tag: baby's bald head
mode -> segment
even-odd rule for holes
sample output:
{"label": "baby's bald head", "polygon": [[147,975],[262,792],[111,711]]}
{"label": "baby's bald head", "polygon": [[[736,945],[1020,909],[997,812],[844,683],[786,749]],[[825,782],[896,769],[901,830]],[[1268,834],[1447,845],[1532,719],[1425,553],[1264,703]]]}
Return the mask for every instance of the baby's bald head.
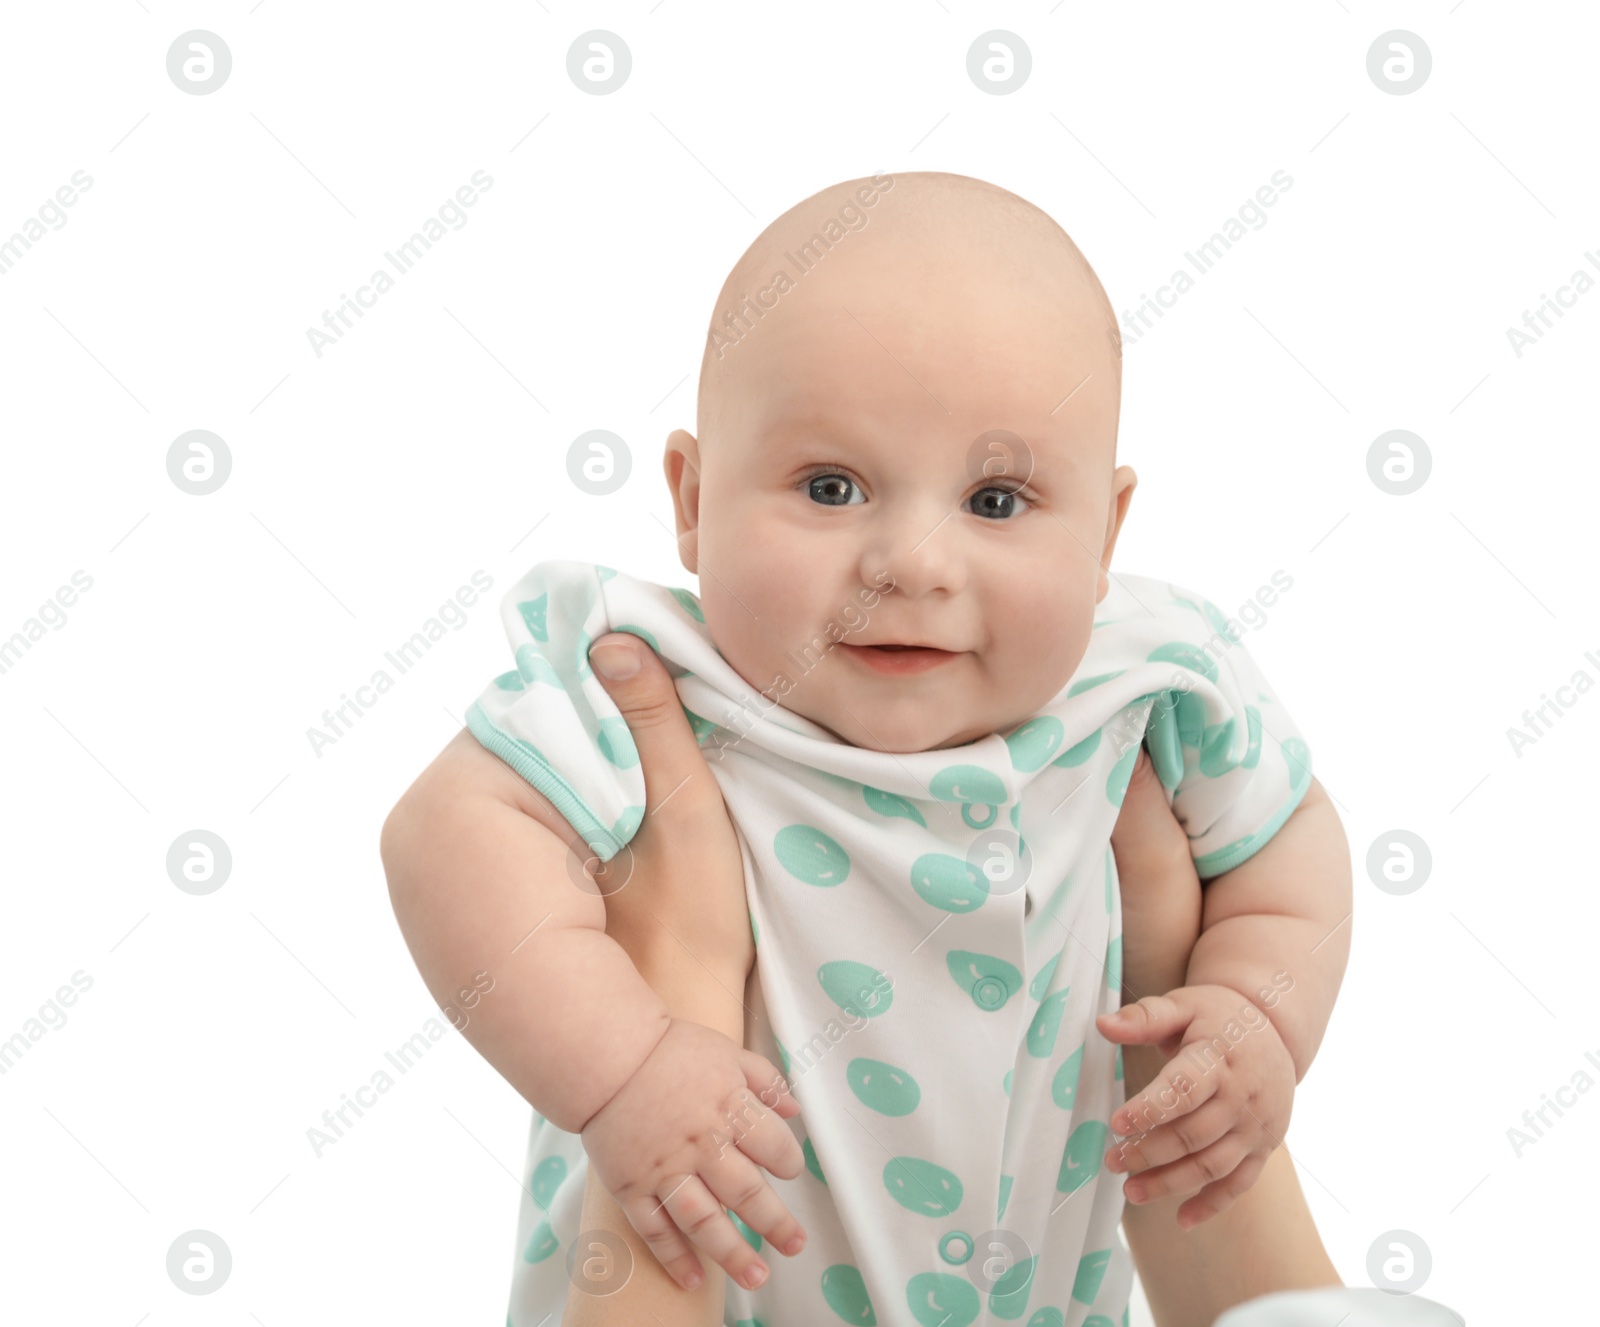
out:
{"label": "baby's bald head", "polygon": [[1060,225],[1043,210],[1007,190],[972,177],[940,171],[860,178],[832,185],[799,202],[771,222],[745,251],[724,282],[713,311],[699,381],[696,429],[703,449],[723,430],[730,393],[770,386],[774,356],[752,352],[746,341],[776,341],[767,327],[804,307],[826,302],[838,310],[841,329],[858,327],[851,296],[898,268],[900,297],[923,307],[926,320],[949,316],[947,292],[964,284],[991,291],[995,301],[1010,301],[1016,316],[1039,316],[1042,336],[1070,330],[1082,371],[1102,378],[1100,392],[1110,391],[1113,426],[1121,396],[1121,340],[1113,308],[1090,264]]}
{"label": "baby's bald head", "polygon": [[[725,660],[747,681],[851,744],[901,752],[958,746],[1013,726],[1057,694],[1085,655],[1135,475],[1115,461],[1121,348],[1110,304],[1081,252],[1048,215],[1005,190],[961,175],[918,173],[850,181],[816,193],[772,222],[737,263],[718,298],[701,375],[698,438],[680,429],[669,437],[662,464],[675,507],[680,560],[699,580],[703,618]],[[919,674],[886,676],[839,636],[841,619],[862,645],[922,645],[947,655]]]}

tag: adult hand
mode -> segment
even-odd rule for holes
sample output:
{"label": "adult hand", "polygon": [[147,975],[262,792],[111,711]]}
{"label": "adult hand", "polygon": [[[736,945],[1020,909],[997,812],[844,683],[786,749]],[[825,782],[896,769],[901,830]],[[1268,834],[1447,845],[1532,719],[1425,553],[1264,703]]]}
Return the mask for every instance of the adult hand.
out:
{"label": "adult hand", "polygon": [[[612,632],[595,640],[589,656],[598,679],[621,711],[638,750],[646,784],[646,815],[637,833],[624,849],[594,873],[606,902],[607,932],[635,957],[649,945],[674,945],[719,976],[737,976],[741,993],[755,956],[739,843],[719,787],[699,749],[670,675],[654,651],[633,634]],[[628,672],[606,673],[613,661]]]}
{"label": "adult hand", "polygon": [[1190,955],[1201,932],[1202,889],[1189,849],[1188,836],[1174,814],[1147,752],[1141,747],[1111,838],[1121,897],[1123,950],[1122,987],[1124,1005],[1148,995],[1163,994],[1185,984]]}
{"label": "adult hand", "polygon": [[[662,1266],[687,1289],[701,1268],[684,1235],[749,1288],[769,1271],[728,1219],[716,1194],[739,1197],[728,1205],[784,1254],[803,1249],[805,1233],[751,1161],[786,1179],[797,1178],[804,1164],[799,1144],[780,1121],[800,1111],[771,1062],[690,1021],[677,1019],[662,1046],[584,1131],[586,1149],[613,1193]],[[742,855],[724,801],[693,736],[671,678],[648,644],[628,633],[608,633],[591,645],[590,664],[630,727],[646,782],[646,816],[626,848],[593,873],[607,905],[607,931],[641,967],[702,969],[738,1002],[754,960]],[[669,1143],[676,1146],[677,1177],[661,1171]],[[722,1110],[713,1128],[706,1110],[713,1095]],[[736,1192],[728,1186],[734,1175],[743,1179]],[[676,1130],[661,1127],[669,1116]]]}

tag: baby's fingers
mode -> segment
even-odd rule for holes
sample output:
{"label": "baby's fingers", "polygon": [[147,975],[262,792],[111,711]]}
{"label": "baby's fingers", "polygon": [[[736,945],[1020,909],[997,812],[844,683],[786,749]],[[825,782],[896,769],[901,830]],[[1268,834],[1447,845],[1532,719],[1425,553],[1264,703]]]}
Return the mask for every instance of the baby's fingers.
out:
{"label": "baby's fingers", "polygon": [[726,1158],[734,1148],[769,1172],[786,1179],[795,1179],[804,1168],[803,1150],[779,1117],[747,1093],[738,1093],[729,1114],[729,1131],[715,1135],[719,1147],[718,1158]]}
{"label": "baby's fingers", "polygon": [[1169,1061],[1143,1091],[1131,1098],[1113,1114],[1110,1123],[1113,1134],[1122,1136],[1151,1132],[1159,1126],[1194,1111],[1219,1091],[1219,1074],[1211,1071],[1196,1079],[1179,1061]]}
{"label": "baby's fingers", "polygon": [[1267,1157],[1259,1153],[1252,1153],[1229,1175],[1208,1185],[1178,1208],[1177,1220],[1180,1227],[1187,1230],[1226,1210],[1251,1187],[1264,1169]]}
{"label": "baby's fingers", "polygon": [[[688,1238],[741,1285],[753,1290],[766,1280],[768,1268],[733,1225],[720,1201],[697,1176],[688,1176],[679,1181],[671,1181],[662,1198],[668,1214]],[[756,1183],[765,1184],[748,1161],[743,1161]],[[742,1198],[753,1192],[747,1183],[738,1192]],[[662,1263],[680,1284],[685,1284],[667,1264]]]}
{"label": "baby's fingers", "polygon": [[790,1091],[786,1080],[766,1058],[752,1051],[741,1049],[739,1053],[740,1064],[750,1090],[758,1096],[762,1103],[784,1118],[790,1118],[799,1113],[800,1107]]}
{"label": "baby's fingers", "polygon": [[1173,1044],[1174,1048],[1195,1017],[1192,999],[1187,996],[1188,988],[1180,988],[1166,995],[1149,995],[1110,1013],[1099,1015],[1096,1020],[1098,1030],[1109,1040],[1123,1044]]}
{"label": "baby's fingers", "polygon": [[734,1161],[721,1163],[705,1176],[708,1186],[719,1201],[738,1215],[745,1225],[762,1237],[773,1247],[788,1256],[798,1254],[804,1246],[806,1237],[802,1227],[761,1173],[748,1158],[733,1153]]}
{"label": "baby's fingers", "polygon": [[1213,1144],[1236,1127],[1239,1113],[1220,1098],[1214,1098],[1203,1106],[1147,1133],[1119,1141],[1108,1150],[1104,1160],[1108,1170],[1136,1174],[1173,1162]]}
{"label": "baby's fingers", "polygon": [[630,1223],[645,1243],[657,1261],[679,1286],[685,1289],[694,1289],[704,1278],[703,1266],[659,1199],[650,1194],[618,1201]]}
{"label": "baby's fingers", "polygon": [[1144,1172],[1128,1182],[1123,1190],[1127,1200],[1136,1204],[1170,1196],[1193,1193],[1204,1189],[1213,1182],[1228,1179],[1252,1152],[1250,1143],[1240,1134],[1230,1133],[1221,1140],[1179,1161]]}

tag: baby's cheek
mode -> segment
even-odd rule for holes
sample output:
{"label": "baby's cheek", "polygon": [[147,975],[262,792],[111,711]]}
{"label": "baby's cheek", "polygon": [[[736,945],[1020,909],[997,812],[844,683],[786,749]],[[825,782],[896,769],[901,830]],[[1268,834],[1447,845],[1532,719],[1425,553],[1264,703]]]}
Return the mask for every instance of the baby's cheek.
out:
{"label": "baby's cheek", "polygon": [[1040,625],[1044,630],[1022,633],[1012,649],[1011,666],[1018,688],[1035,698],[1034,709],[1040,708],[1066,685],[1086,654],[1090,638],[1090,630],[1067,621],[1060,616],[1035,608],[1029,625]]}

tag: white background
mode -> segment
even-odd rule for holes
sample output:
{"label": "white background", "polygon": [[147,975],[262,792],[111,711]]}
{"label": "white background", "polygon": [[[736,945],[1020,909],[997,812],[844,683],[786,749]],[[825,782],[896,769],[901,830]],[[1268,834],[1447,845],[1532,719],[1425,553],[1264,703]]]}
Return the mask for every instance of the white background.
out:
{"label": "white background", "polygon": [[[1134,307],[1281,169],[1294,186],[1142,341],[1127,337],[1120,458],[1141,476],[1113,568],[1175,580],[1232,612],[1280,569],[1295,583],[1245,642],[1306,734],[1357,860],[1353,956],[1325,1044],[1298,1093],[1287,1146],[1344,1280],[1364,1286],[1372,1241],[1396,1228],[1422,1237],[1434,1262],[1424,1293],[1480,1321],[1589,1316],[1599,1093],[1588,1093],[1517,1157],[1506,1131],[1600,1054],[1589,972],[1600,914],[1587,833],[1600,698],[1590,691],[1519,758],[1506,731],[1600,652],[1592,576],[1597,470],[1592,402],[1600,294],[1590,294],[1519,358],[1505,332],[1600,250],[1593,158],[1595,17],[1586,7],[1491,3],[1128,5],[965,3],[312,5],[308,3],[8,5],[0,45],[0,244],[80,169],[94,185],[0,280],[5,502],[0,640],[81,570],[94,585],[0,677],[8,863],[0,944],[0,1040],[20,1031],[78,970],[93,986],[0,1077],[7,1320],[117,1324],[502,1321],[529,1107],[453,1032],[319,1159],[306,1132],[436,1014],[391,916],[376,846],[383,816],[509,659],[495,604],[521,570],[550,555],[588,559],[693,588],[676,560],[660,445],[672,427],[694,427],[695,375],[717,286],[760,227],[818,187],[875,171],[948,170],[993,180],[1051,211],[1090,257],[1119,311]],[[495,181],[468,215],[320,359],[305,335],[480,168]],[[478,570],[496,589],[320,757],[306,734]],[[633,449],[633,479],[613,497],[587,497],[567,480],[566,448],[590,428],[614,429]],[[980,92],[965,72],[968,45],[991,27],[1014,31],[1032,49],[1032,77],[1011,96]],[[193,1228],[226,1240],[234,1271],[214,1296],[180,1294],[164,1270],[168,1245]],[[588,96],[565,73],[568,46],[595,27],[623,36],[634,68],[619,92]],[[1367,49],[1396,27],[1421,35],[1435,62],[1419,92],[1390,96],[1367,77]],[[1397,827],[1423,836],[1434,862],[1422,889],[1393,897],[1366,876],[1367,849]],[[199,427],[225,439],[234,468],[216,493],[192,497],[167,478],[172,440]],[[223,37],[234,68],[216,93],[187,95],[166,74],[167,48],[194,27]],[[1396,498],[1368,478],[1368,447],[1396,427],[1425,439],[1433,469],[1419,492]],[[221,835],[234,859],[224,887],[196,898],[168,878],[168,847],[195,828]]]}

